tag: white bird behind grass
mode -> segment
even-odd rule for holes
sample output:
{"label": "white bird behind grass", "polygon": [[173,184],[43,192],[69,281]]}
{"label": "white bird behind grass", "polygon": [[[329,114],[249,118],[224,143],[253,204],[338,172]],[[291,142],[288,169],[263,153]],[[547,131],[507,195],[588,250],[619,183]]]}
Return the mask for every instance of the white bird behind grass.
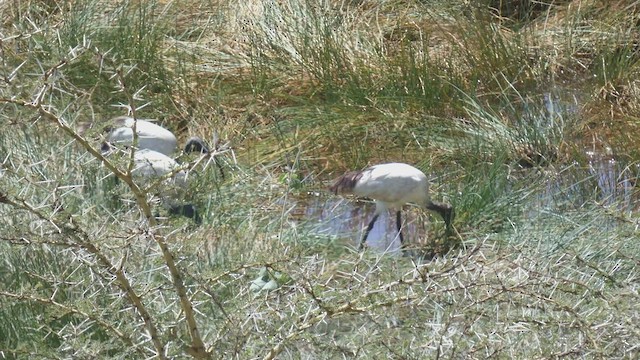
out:
{"label": "white bird behind grass", "polygon": [[185,203],[180,200],[184,197],[184,191],[188,185],[187,172],[179,167],[181,166],[173,159],[163,154],[153,150],[145,149],[141,149],[134,152],[134,164],[133,175],[145,182],[153,181],[164,176],[173,175],[164,180],[163,185],[158,191],[163,206],[168,210],[170,214],[181,215],[192,219],[197,224],[201,223],[201,216],[194,205],[190,203]]}
{"label": "white bird behind grass", "polygon": [[182,187],[186,186],[187,182],[187,175],[184,170],[176,171],[181,166],[172,158],[162,153],[148,149],[141,149],[134,152],[134,161],[135,165],[132,173],[137,176],[145,180],[149,180],[161,177],[175,171],[175,173],[169,180],[173,184]]}
{"label": "white bird behind grass", "polygon": [[[193,218],[196,223],[200,223],[201,219],[195,207],[190,203],[183,204],[180,200],[183,196],[187,185],[188,175],[185,170],[179,169],[181,165],[171,157],[175,151],[177,144],[176,136],[170,131],[158,125],[146,120],[135,120],[129,117],[121,116],[109,121],[115,128],[111,127],[107,128],[108,133],[102,146],[102,152],[107,153],[113,152],[129,154],[131,146],[136,141],[137,145],[133,155],[134,166],[132,173],[137,179],[148,183],[162,177],[167,176],[158,192],[162,199],[162,203],[171,213]],[[209,149],[202,139],[193,136],[187,142],[184,148],[185,153],[191,152],[208,153]],[[134,126],[138,140],[134,141]]]}
{"label": "white bird behind grass", "polygon": [[174,134],[167,129],[148,120],[140,119],[136,120],[133,118],[125,116],[121,116],[110,120],[110,125],[106,129],[108,133],[104,142],[117,147],[128,146],[132,146],[134,141],[134,134],[133,129],[135,125],[137,136],[137,148],[152,150],[171,157],[177,149],[177,140]]}

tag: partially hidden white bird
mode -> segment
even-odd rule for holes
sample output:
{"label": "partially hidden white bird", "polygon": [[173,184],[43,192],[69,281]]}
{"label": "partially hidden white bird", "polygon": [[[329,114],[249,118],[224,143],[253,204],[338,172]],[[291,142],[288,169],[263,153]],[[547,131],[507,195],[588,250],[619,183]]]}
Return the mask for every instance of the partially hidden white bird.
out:
{"label": "partially hidden white bird", "polygon": [[[172,158],[160,152],[150,149],[144,148],[134,151],[134,161],[135,165],[133,173],[141,177],[149,179],[162,176],[172,172],[180,166],[178,162]],[[207,147],[203,140],[197,137],[192,137],[187,142],[184,149],[184,153],[195,152],[203,152],[207,151]],[[187,184],[187,173],[183,170],[179,170],[171,179],[176,185],[182,187]]]}
{"label": "partially hidden white bird", "polygon": [[[180,166],[171,156],[175,150],[177,142],[176,137],[168,130],[147,120],[137,120],[127,117],[117,117],[110,122],[114,125],[123,125],[109,130],[101,149],[105,153],[129,148],[134,143],[133,130],[133,123],[136,123],[135,128],[138,135],[137,147],[134,153],[134,168],[132,172],[136,177],[146,180],[151,180],[175,172],[173,176],[166,182],[169,187],[178,190],[184,188],[187,184],[187,173],[183,170],[176,171]],[[201,218],[193,204],[178,204],[175,200],[178,196],[175,191],[165,191],[163,202],[171,214],[182,215],[191,218],[197,223],[201,223]],[[197,137],[192,137],[187,142],[184,148],[185,153],[194,152],[209,153],[209,149],[203,140]]]}
{"label": "partially hidden white bird", "polygon": [[375,200],[376,210],[364,233],[358,248],[363,249],[368,236],[380,214],[388,209],[397,209],[396,214],[397,229],[402,247],[404,247],[401,213],[404,204],[413,203],[429,210],[435,211],[441,215],[445,223],[447,233],[450,232],[455,213],[453,207],[449,204],[431,201],[429,193],[429,182],[425,174],[420,170],[410,165],[403,163],[386,163],[372,166],[361,171],[350,171],[338,178],[329,189],[333,194],[351,194],[361,197],[367,197]]}
{"label": "partially hidden white bird", "polygon": [[137,119],[126,116],[121,116],[110,120],[106,128],[107,135],[103,147],[108,145],[115,146],[132,146],[134,141],[134,134],[133,130],[135,126],[137,136],[137,148],[152,150],[170,156],[175,152],[177,145],[177,140],[174,134],[167,129],[149,120]]}
{"label": "partially hidden white bird", "polygon": [[165,186],[162,190],[163,203],[171,214],[184,216],[193,219],[196,224],[201,224],[201,217],[194,205],[189,203],[183,204],[176,200],[180,197],[179,193],[187,186],[187,172],[184,170],[179,170],[180,164],[170,157],[162,153],[148,149],[135,150],[134,157],[134,168],[132,172],[136,177],[146,180],[151,180],[175,172],[173,176],[165,181]]}
{"label": "partially hidden white bird", "polygon": [[[115,148],[128,148],[132,146],[135,141],[133,129],[135,128],[137,135],[137,149],[142,150],[151,150],[169,156],[173,155],[177,146],[177,140],[175,135],[167,129],[149,120],[137,119],[126,116],[119,116],[109,121],[109,125],[105,127],[106,136],[102,146],[102,151],[107,152]],[[191,137],[187,142],[183,149],[184,153],[197,152],[204,154],[210,154],[209,148],[201,138],[197,137]],[[218,167],[224,180],[224,173],[222,167],[214,157],[214,161]]]}

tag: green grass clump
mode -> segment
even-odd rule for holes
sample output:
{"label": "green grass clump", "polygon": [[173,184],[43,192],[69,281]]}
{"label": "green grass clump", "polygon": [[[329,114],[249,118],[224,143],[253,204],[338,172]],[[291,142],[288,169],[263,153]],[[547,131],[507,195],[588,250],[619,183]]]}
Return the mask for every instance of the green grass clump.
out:
{"label": "green grass clump", "polygon": [[[583,0],[544,2],[506,1],[274,1],[78,2],[71,5],[42,1],[0,3],[5,18],[0,23],[0,210],[0,358],[305,358],[446,357],[553,358],[557,357],[634,358],[639,330],[637,212],[637,83],[637,2]],[[413,163],[430,175],[432,199],[456,206],[455,232],[445,240],[439,218],[420,228],[411,217],[405,231],[414,252],[428,256],[399,256],[370,249],[359,253],[353,246],[360,231],[357,221],[368,215],[349,200],[337,202],[325,190],[330,179],[347,170],[390,161]],[[193,134],[206,138],[216,149],[210,157],[176,154],[191,182],[177,190],[160,178],[150,184],[128,172],[130,158],[101,155],[102,127],[111,117],[124,114],[155,119],[178,135],[180,145]],[[194,204],[203,216],[201,226],[184,217],[170,216],[163,205],[168,197]]]}

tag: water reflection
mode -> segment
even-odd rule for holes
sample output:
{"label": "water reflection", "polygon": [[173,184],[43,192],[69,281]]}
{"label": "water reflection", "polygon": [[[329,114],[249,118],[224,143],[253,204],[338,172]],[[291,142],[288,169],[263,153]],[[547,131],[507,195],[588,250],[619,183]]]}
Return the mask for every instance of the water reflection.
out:
{"label": "water reflection", "polygon": [[[621,211],[636,211],[639,203],[638,192],[635,188],[640,170],[637,164],[630,166],[624,165],[605,152],[585,151],[587,159],[582,165],[577,162],[560,170],[551,167],[540,169],[527,169],[523,171],[531,172],[540,171],[546,174],[541,188],[528,199],[530,205],[528,213],[534,215],[543,209],[558,213],[568,209],[580,209],[588,203],[598,202],[602,206],[614,206]],[[365,228],[374,213],[375,207],[373,203],[342,198],[325,193],[317,193],[298,200],[297,215],[313,227],[312,231],[320,235],[349,239],[350,245],[357,246]],[[543,97],[545,115],[540,118],[548,123],[540,124],[541,129],[552,129],[568,115],[577,115],[579,111],[578,91],[546,92]],[[394,214],[385,213],[381,215],[369,235],[368,245],[382,251],[397,252],[399,247]],[[428,243],[425,227],[426,216],[420,216],[415,206],[411,211],[403,211],[404,226],[402,231],[408,244]]]}
{"label": "water reflection", "polygon": [[[533,216],[542,210],[556,213],[583,208],[587,204],[597,203],[607,207],[613,206],[617,209],[625,212],[638,210],[638,192],[635,188],[640,171],[637,165],[625,166],[609,157],[593,157],[583,166],[575,164],[554,172],[550,167],[542,170],[547,173],[544,185],[530,199],[529,215]],[[373,202],[341,197],[321,192],[298,199],[295,215],[306,223],[311,233],[344,239],[348,245],[356,247],[362,236],[364,229],[374,214],[375,206]],[[386,213],[381,215],[371,232],[367,241],[369,246],[381,252],[398,252],[400,245],[395,223],[395,213]],[[416,207],[406,206],[403,215],[404,224],[403,233],[408,244],[425,244],[429,242],[427,229],[433,225],[428,223],[428,212],[424,212]],[[533,168],[525,171],[538,171]]]}
{"label": "water reflection", "polygon": [[604,206],[615,206],[619,211],[635,211],[638,204],[638,193],[635,188],[638,175],[638,165],[625,166],[612,158],[593,158],[584,166],[579,166],[577,163],[547,177],[544,189],[537,194],[537,207],[566,209],[571,208],[575,209],[583,207],[586,202],[595,201]]}
{"label": "water reflection", "polygon": [[636,165],[632,166],[623,166],[613,159],[592,161],[589,164],[589,171],[597,180],[599,190],[601,194],[604,205],[616,205],[621,209],[632,209],[637,200],[634,195],[638,169]]}
{"label": "water reflection", "polygon": [[[322,193],[318,193],[300,201],[299,203],[305,211],[301,215],[305,220],[318,219],[312,222],[312,232],[319,235],[336,237],[349,239],[347,244],[357,247],[365,228],[375,213],[375,206],[373,202],[347,199]],[[388,212],[381,215],[368,236],[367,244],[371,247],[383,252],[399,252],[400,244],[396,229],[395,218],[395,213]],[[412,243],[425,241],[426,232],[423,222],[424,217],[419,214],[420,210],[416,208],[406,207],[403,213],[403,234],[407,242]]]}

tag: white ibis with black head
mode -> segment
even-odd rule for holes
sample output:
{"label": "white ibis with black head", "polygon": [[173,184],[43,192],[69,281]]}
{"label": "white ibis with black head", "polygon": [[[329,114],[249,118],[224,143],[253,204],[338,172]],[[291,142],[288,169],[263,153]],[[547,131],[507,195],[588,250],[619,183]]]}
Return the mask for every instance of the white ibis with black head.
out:
{"label": "white ibis with black head", "polygon": [[[171,214],[184,216],[193,219],[196,224],[201,224],[201,217],[194,205],[189,203],[185,204],[180,203],[175,200],[181,189],[185,188],[187,184],[187,173],[183,170],[176,171],[180,165],[172,158],[162,153],[153,150],[145,149],[141,149],[134,152],[134,168],[132,173],[136,176],[145,180],[150,180],[175,172],[171,178],[167,179],[166,188],[163,186],[163,203]],[[176,191],[170,191],[171,188]]]}
{"label": "white ibis with black head", "polygon": [[[134,122],[138,138],[137,143],[137,148],[134,153],[134,166],[133,174],[140,178],[149,179],[166,175],[174,171],[180,166],[171,156],[175,150],[177,141],[172,132],[154,123],[144,120],[136,120],[132,118],[123,116],[111,120],[112,124],[119,127],[107,129],[108,133],[105,141],[102,145],[102,151],[106,153],[115,150],[128,148],[133,144],[134,138],[133,134]],[[173,197],[164,195],[165,203],[171,214],[183,215],[193,219],[196,223],[200,223],[201,219],[195,207],[191,204],[181,204],[177,205]],[[185,153],[194,152],[209,153],[209,149],[203,140],[197,137],[192,137],[187,142],[184,148]],[[187,173],[183,170],[179,170],[168,181],[175,188],[184,188],[187,183]]]}
{"label": "white ibis with black head", "polygon": [[110,120],[105,129],[107,133],[103,147],[108,146],[131,146],[134,141],[133,128],[135,127],[137,135],[137,148],[152,150],[171,157],[177,148],[177,140],[175,135],[167,129],[149,120],[137,119],[126,116],[121,116]]}
{"label": "white ibis with black head", "polygon": [[[135,166],[133,173],[144,178],[150,178],[163,176],[175,170],[180,165],[174,159],[160,152],[150,149],[145,148],[134,151],[134,160]],[[203,140],[196,137],[189,139],[185,147],[184,153],[193,152],[200,152],[207,147]],[[183,187],[187,184],[187,175],[183,169],[174,175],[172,179],[178,186]]]}
{"label": "white ibis with black head", "polygon": [[403,163],[388,163],[372,166],[361,171],[351,171],[338,178],[329,189],[335,194],[351,194],[361,197],[367,197],[375,200],[376,210],[364,233],[358,248],[363,248],[368,236],[380,214],[388,209],[397,209],[396,214],[397,229],[402,247],[404,246],[402,232],[402,223],[401,214],[402,206],[408,203],[413,203],[440,214],[445,222],[447,234],[450,232],[455,213],[453,207],[449,204],[435,202],[431,201],[429,193],[429,183],[425,174],[413,166]]}

